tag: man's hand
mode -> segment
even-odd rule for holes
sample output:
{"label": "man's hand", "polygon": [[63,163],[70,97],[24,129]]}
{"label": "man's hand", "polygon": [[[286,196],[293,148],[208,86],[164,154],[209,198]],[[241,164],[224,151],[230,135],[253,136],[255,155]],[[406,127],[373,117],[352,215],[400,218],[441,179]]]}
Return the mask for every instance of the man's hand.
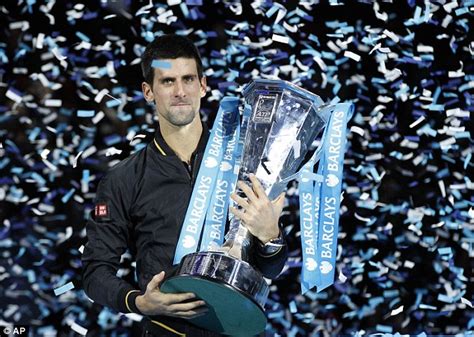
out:
{"label": "man's hand", "polygon": [[234,215],[242,221],[251,234],[261,241],[262,243],[266,243],[272,239],[278,237],[279,231],[278,220],[281,214],[284,205],[285,193],[280,194],[277,198],[271,201],[266,194],[261,184],[253,173],[248,176],[252,184],[252,188],[242,181],[238,181],[238,186],[244,193],[247,199],[240,197],[234,192],[231,197],[242,208],[240,209],[231,206],[230,210]]}
{"label": "man's hand", "polygon": [[190,301],[197,298],[194,293],[164,293],[160,291],[159,287],[165,276],[165,272],[163,271],[160,273],[155,275],[148,284],[144,295],[136,297],[136,306],[144,315],[163,315],[188,319],[196,317],[206,313],[208,310],[205,306],[205,302],[201,300]]}

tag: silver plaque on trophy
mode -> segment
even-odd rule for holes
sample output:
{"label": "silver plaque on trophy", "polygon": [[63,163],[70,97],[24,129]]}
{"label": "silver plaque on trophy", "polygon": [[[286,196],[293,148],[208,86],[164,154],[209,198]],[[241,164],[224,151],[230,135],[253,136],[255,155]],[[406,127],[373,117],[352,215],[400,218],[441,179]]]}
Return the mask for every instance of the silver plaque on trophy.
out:
{"label": "silver plaque on trophy", "polygon": [[[251,107],[250,117],[243,120],[242,130],[245,134],[243,150],[238,178],[246,182],[250,173],[254,173],[261,183],[270,199],[276,198],[285,188],[300,167],[318,135],[326,126],[330,112],[318,96],[291,83],[280,80],[254,80],[244,88],[243,93],[246,105]],[[264,306],[269,293],[269,286],[259,270],[249,263],[254,238],[238,219],[232,218],[224,245],[212,251],[203,251],[190,254],[183,257],[175,275],[164,282],[161,289],[166,292],[192,292],[205,301],[209,309],[208,313],[190,320],[195,325],[224,334],[236,336],[251,336],[264,331],[267,320],[264,311]]]}

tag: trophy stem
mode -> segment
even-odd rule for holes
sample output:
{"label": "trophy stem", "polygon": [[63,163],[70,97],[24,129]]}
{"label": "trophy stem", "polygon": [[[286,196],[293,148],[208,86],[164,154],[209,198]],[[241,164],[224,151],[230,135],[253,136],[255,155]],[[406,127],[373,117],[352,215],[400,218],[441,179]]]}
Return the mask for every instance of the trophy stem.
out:
{"label": "trophy stem", "polygon": [[253,241],[253,237],[250,233],[248,229],[243,225],[239,219],[233,218],[231,221],[230,228],[226,236],[226,240],[220,249],[223,252],[231,256],[244,261],[248,262]]}

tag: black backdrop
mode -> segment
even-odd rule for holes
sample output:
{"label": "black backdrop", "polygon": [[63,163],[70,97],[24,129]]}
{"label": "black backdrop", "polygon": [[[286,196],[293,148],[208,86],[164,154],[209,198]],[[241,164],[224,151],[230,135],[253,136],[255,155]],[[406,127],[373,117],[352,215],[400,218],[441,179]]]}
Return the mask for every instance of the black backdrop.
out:
{"label": "black backdrop", "polygon": [[[473,43],[468,37],[472,19],[472,2],[418,1],[379,2],[363,1],[330,2],[308,1],[171,1],[155,4],[142,1],[101,1],[86,3],[27,0],[1,4],[0,80],[0,323],[29,325],[33,336],[68,336],[87,329],[90,336],[137,335],[136,317],[115,313],[88,300],[80,284],[80,250],[85,241],[85,223],[98,182],[106,170],[150,141],[154,128],[153,108],[145,104],[140,91],[139,55],[155,33],[187,33],[198,45],[204,60],[209,90],[202,103],[202,114],[211,127],[221,96],[239,94],[242,86],[253,78],[271,76],[293,81],[327,100],[336,97],[354,102],[356,110],[350,123],[349,144],[346,154],[336,284],[323,292],[300,295],[300,253],[297,183],[290,185],[283,220],[292,253],[284,273],[273,283],[268,310],[268,336],[326,336],[382,333],[423,334],[466,334],[474,328],[472,276],[474,206],[472,175],[472,67]],[[125,253],[121,274],[133,283],[132,257]],[[54,290],[69,283],[73,288],[56,296]],[[273,34],[288,38],[288,44],[272,40]]]}

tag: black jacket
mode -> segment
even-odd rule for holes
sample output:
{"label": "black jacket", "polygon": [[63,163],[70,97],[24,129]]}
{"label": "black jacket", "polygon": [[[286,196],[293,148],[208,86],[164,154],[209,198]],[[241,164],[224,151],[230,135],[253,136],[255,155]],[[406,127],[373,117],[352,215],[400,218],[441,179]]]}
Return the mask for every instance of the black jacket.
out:
{"label": "black jacket", "polygon": [[[153,276],[164,270],[168,277],[172,275],[174,268],[172,263],[176,246],[194,184],[209,135],[208,129],[203,122],[203,134],[191,160],[193,166],[189,167],[179,159],[164,141],[158,127],[154,140],[143,149],[135,153],[112,168],[100,182],[97,191],[95,208],[87,222],[87,242],[82,256],[83,270],[83,284],[86,294],[95,302],[123,313],[140,313],[135,304],[136,297],[145,292],[146,286]],[[286,247],[273,257],[266,258],[255,252],[253,264],[267,277],[272,278],[276,277],[283,267],[287,257]],[[128,249],[136,260],[138,288],[115,275],[120,266],[121,255]]]}

